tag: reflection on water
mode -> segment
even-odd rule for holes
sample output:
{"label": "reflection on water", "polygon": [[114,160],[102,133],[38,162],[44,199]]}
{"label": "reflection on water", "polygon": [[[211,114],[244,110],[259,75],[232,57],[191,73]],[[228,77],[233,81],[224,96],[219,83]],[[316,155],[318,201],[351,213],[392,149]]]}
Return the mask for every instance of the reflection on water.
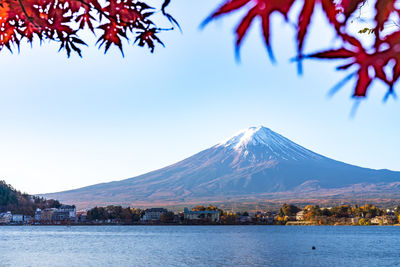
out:
{"label": "reflection on water", "polygon": [[[18,227],[6,226],[0,228],[0,266],[158,266],[354,266],[358,265],[371,266],[400,266],[400,227],[293,226],[75,226],[71,227],[57,226]],[[312,246],[316,246],[316,250],[312,250]]]}

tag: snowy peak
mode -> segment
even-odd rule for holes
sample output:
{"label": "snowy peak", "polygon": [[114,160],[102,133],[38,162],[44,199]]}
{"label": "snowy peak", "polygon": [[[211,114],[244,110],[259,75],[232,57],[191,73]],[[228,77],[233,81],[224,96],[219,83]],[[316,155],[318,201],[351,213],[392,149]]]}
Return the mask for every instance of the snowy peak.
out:
{"label": "snowy peak", "polygon": [[251,127],[243,130],[239,132],[232,137],[217,145],[218,146],[228,147],[237,150],[241,148],[245,147],[249,145],[259,145],[257,144],[265,145],[270,144],[275,138],[273,137],[279,135],[275,133],[268,128],[261,126],[258,127]]}
{"label": "snowy peak", "polygon": [[216,145],[215,147],[222,147],[236,151],[239,153],[243,153],[245,156],[256,153],[258,157],[261,156],[265,159],[301,160],[308,159],[322,159],[324,157],[309,150],[295,143],[266,127],[260,126],[256,127],[252,127],[242,130],[232,137]]}

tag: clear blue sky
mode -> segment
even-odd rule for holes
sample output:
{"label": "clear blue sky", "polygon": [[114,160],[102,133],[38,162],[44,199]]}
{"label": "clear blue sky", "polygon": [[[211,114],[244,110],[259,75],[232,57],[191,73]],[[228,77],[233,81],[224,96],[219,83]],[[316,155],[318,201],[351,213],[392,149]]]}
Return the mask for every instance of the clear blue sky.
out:
{"label": "clear blue sky", "polygon": [[[294,34],[290,26],[285,26],[280,16],[275,16],[273,22],[273,45],[278,64],[270,64],[256,24],[253,28],[242,49],[242,63],[236,64],[234,57],[232,29],[239,19],[234,16],[213,23],[200,32],[198,25],[220,2],[211,0],[195,1],[174,0],[169,10],[181,23],[184,33],[170,32],[161,35],[167,48],[157,47],[155,54],[150,54],[147,50],[126,45],[124,59],[115,47],[106,55],[93,46],[95,39],[89,39],[90,47],[85,49],[83,59],[75,56],[68,60],[64,53],[58,53],[56,45],[35,43],[33,48],[23,47],[21,53],[12,55],[6,50],[1,51],[0,126],[0,177],[17,188],[30,193],[43,193],[75,188],[96,183],[128,178],[169,165],[211,146],[244,128],[256,125],[263,125],[316,152],[335,159],[366,167],[400,170],[399,102],[391,100],[383,104],[384,87],[376,83],[367,100],[362,103],[355,117],[349,117],[354,102],[351,98],[351,86],[346,87],[332,98],[326,97],[329,90],[344,74],[333,71],[337,63],[305,61],[303,76],[297,76],[295,64],[288,62],[295,53]],[[330,47],[334,42],[323,18],[316,17],[306,46],[308,51]]]}

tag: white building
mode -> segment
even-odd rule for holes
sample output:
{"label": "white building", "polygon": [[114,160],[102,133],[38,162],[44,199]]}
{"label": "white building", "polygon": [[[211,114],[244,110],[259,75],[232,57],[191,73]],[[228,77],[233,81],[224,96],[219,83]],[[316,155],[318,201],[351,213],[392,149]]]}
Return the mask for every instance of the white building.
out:
{"label": "white building", "polygon": [[377,224],[375,225],[382,224],[388,224],[389,222],[388,218],[385,216],[378,216],[371,219],[371,224]]}
{"label": "white building", "polygon": [[184,219],[187,220],[198,220],[214,222],[218,222],[220,218],[218,210],[213,210],[195,211],[191,211],[187,208],[184,208]]}
{"label": "white building", "polygon": [[156,220],[154,221],[159,221],[160,219],[161,214],[167,213],[168,211],[167,209],[161,208],[150,208],[152,209],[147,209],[146,208],[145,213],[143,216],[142,221],[151,221]]}
{"label": "white building", "polygon": [[68,213],[68,216],[70,220],[75,220],[76,218],[76,207],[72,205],[73,206],[69,205],[63,205],[57,210],[60,212],[64,212]]}
{"label": "white building", "polygon": [[304,211],[300,211],[296,213],[296,220],[299,221],[304,221],[305,217],[304,215]]}
{"label": "white building", "polygon": [[60,208],[55,210],[52,216],[52,221],[56,221],[60,222],[65,221],[76,222],[77,220],[76,211],[76,207],[74,206],[66,205],[62,205]]}
{"label": "white building", "polygon": [[15,223],[23,223],[24,219],[24,216],[20,214],[13,214],[12,217],[12,222]]}
{"label": "white building", "polygon": [[41,209],[39,208],[37,208],[35,212],[35,216],[34,217],[35,221],[40,221],[41,219]]}

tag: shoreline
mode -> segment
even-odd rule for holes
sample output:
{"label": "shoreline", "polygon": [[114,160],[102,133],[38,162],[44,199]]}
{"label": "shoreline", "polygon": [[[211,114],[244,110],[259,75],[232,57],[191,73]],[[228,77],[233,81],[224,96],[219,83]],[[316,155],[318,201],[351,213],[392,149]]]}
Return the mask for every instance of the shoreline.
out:
{"label": "shoreline", "polygon": [[69,225],[63,224],[39,224],[35,225],[23,224],[22,225],[18,224],[14,224],[0,225],[0,229],[2,227],[44,227],[48,226],[52,227],[57,226],[61,226],[69,228],[69,227],[84,226],[96,227],[105,226],[147,226],[151,227],[158,226],[224,226],[266,226],[264,227],[273,226],[271,227],[278,226],[285,226],[289,227],[298,226],[303,226],[308,227],[315,226],[322,227],[331,226],[362,227],[399,227],[400,224],[384,225],[340,225],[318,224],[313,224],[287,224],[283,225],[275,224],[73,224]]}

